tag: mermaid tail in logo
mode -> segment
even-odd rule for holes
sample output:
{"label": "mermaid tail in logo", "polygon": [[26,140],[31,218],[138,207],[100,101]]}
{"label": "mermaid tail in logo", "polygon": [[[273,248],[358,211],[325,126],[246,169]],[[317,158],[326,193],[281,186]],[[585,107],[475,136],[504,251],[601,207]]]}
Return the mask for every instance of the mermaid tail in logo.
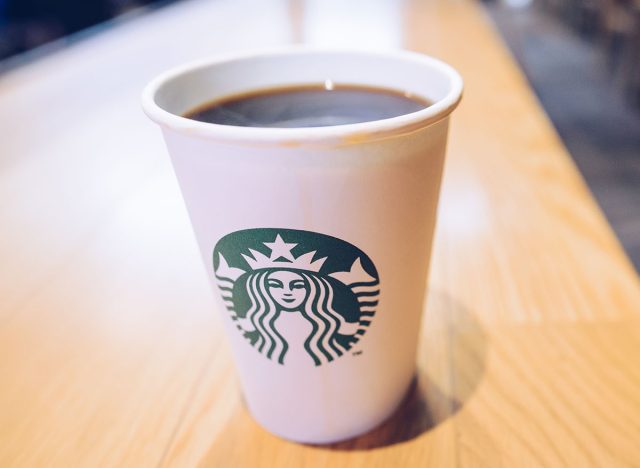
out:
{"label": "mermaid tail in logo", "polygon": [[[283,229],[252,229],[229,234],[219,241],[214,252],[214,271],[223,301],[238,329],[256,350],[271,360],[284,365],[290,348],[287,338],[278,328],[278,318],[283,314],[299,313],[310,325],[311,330],[304,341],[304,349],[316,366],[331,362],[346,354],[365,332],[376,312],[380,290],[377,272],[371,261],[362,251],[339,239],[316,233]],[[272,252],[267,255],[265,247]],[[319,258],[318,251],[325,255]]]}

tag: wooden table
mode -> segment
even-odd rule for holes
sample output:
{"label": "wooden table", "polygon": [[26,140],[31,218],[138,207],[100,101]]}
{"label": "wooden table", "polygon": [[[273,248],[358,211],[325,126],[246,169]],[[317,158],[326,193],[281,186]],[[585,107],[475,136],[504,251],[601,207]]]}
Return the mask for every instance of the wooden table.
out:
{"label": "wooden table", "polygon": [[[252,467],[261,466],[390,467],[640,466],[640,288],[634,271],[522,75],[478,4],[470,0],[388,2],[189,0],[116,26],[3,76],[0,85],[0,467],[193,466]],[[259,428],[245,410],[209,287],[158,129],[143,116],[139,107],[139,90],[157,72],[186,60],[218,52],[301,41],[377,48],[403,47],[439,56],[459,69],[466,81],[465,99],[454,115],[419,360],[419,380],[401,410],[387,424],[358,439],[328,447],[303,446],[281,440]]]}

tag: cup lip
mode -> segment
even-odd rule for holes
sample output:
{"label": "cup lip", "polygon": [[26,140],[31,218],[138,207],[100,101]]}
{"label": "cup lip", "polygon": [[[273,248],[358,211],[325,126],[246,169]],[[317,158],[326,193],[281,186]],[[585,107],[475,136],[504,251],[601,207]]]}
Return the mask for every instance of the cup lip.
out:
{"label": "cup lip", "polygon": [[[460,75],[454,68],[438,59],[420,53],[404,50],[378,51],[336,48],[316,47],[305,45],[289,46],[250,51],[221,54],[189,62],[163,72],[147,84],[142,93],[142,109],[149,118],[164,128],[192,136],[224,142],[257,145],[297,146],[301,145],[346,144],[382,139],[411,133],[436,123],[446,118],[458,105],[462,97],[463,81]],[[156,102],[156,96],[159,90],[172,80],[183,74],[216,65],[239,60],[247,60],[269,56],[307,55],[318,54],[366,55],[383,58],[408,60],[434,69],[448,78],[449,89],[446,95],[425,109],[395,117],[358,123],[319,127],[283,128],[251,127],[233,126],[197,121],[172,113],[160,107]]]}

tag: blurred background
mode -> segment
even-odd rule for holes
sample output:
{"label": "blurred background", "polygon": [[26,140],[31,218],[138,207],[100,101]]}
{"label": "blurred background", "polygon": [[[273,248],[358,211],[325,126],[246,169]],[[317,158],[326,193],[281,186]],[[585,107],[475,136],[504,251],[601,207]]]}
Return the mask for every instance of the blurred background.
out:
{"label": "blurred background", "polygon": [[[81,1],[69,0],[0,0],[0,59],[4,59],[52,42],[57,40],[58,46],[77,38],[74,34],[96,26],[103,25],[111,19],[138,13],[142,13],[150,7],[168,3],[167,1],[147,0],[85,0]],[[100,28],[94,28],[95,32]]]}
{"label": "blurred background", "polygon": [[[640,263],[640,0],[485,0],[482,4],[523,69],[537,95],[637,269]],[[166,0],[0,0],[0,73],[19,66],[23,63],[51,53],[89,35],[98,34],[118,22],[135,20],[153,9],[160,8],[173,2]],[[339,8],[345,8],[344,22],[336,21],[337,15],[333,15],[332,31],[347,32],[351,29],[352,16],[345,1]]]}
{"label": "blurred background", "polygon": [[483,3],[521,67],[636,268],[640,270],[640,0],[496,0]]}

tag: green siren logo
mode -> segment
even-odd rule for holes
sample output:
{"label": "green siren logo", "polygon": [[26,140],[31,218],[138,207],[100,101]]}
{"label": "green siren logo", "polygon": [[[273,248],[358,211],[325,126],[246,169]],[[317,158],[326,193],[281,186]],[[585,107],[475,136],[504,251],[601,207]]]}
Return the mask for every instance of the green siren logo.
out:
{"label": "green siren logo", "polygon": [[217,243],[213,255],[213,264],[217,283],[228,311],[246,340],[259,352],[282,365],[297,354],[308,355],[316,366],[333,361],[351,349],[366,331],[377,308],[379,292],[379,276],[373,263],[364,252],[341,239],[313,232],[287,229],[262,228],[238,231],[228,234]]}

